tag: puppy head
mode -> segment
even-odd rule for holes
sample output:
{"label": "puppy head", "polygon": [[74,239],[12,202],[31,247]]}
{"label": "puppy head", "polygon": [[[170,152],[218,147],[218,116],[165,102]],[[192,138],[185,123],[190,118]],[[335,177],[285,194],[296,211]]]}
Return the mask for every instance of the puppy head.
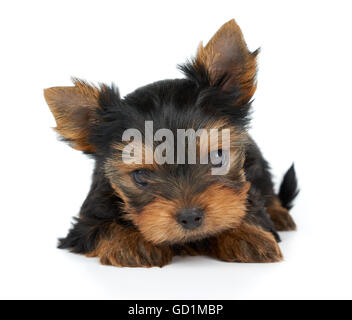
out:
{"label": "puppy head", "polygon": [[[123,202],[124,218],[133,222],[146,239],[154,243],[179,243],[201,239],[239,225],[246,211],[246,197],[249,187],[244,175],[245,146],[248,140],[246,132],[247,117],[251,99],[255,90],[256,54],[248,51],[241,32],[235,21],[231,20],[218,31],[205,47],[200,45],[195,59],[180,67],[187,79],[161,81],[138,89],[122,99],[116,88],[103,85],[97,87],[76,79],[73,87],[56,87],[45,90],[45,98],[57,122],[56,131],[74,148],[93,155],[97,161],[100,171],[110,183],[113,191]],[[190,149],[192,132],[195,133],[194,150]],[[215,132],[217,144],[205,133]],[[218,167],[227,169],[221,174],[213,174]],[[185,134],[180,147],[180,130]],[[229,143],[221,133],[226,131]]]}

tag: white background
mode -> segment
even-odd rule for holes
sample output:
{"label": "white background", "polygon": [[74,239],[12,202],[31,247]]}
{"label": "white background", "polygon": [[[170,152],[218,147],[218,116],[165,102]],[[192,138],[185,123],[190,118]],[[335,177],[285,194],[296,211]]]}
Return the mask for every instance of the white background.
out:
{"label": "white background", "polygon": [[[157,298],[161,299],[216,298],[235,299],[258,298],[276,299],[297,298],[352,298],[351,211],[351,77],[351,33],[352,29],[351,8],[349,1],[146,1],[61,1],[2,1],[0,5],[0,80],[1,84],[0,133],[1,144],[0,207],[0,298],[113,298],[124,299]],[[109,83],[114,80],[123,95],[140,86],[160,79],[182,77],[175,66],[193,55],[200,41],[207,41],[220,26],[234,17],[242,29],[250,49],[262,48],[259,60],[259,86],[255,97],[252,133],[272,165],[276,183],[294,160],[302,191],[292,212],[299,229],[293,233],[283,233],[281,246],[286,261],[275,264],[236,264],[220,262],[204,257],[175,258],[172,264],[161,269],[125,269],[102,266],[95,260],[56,249],[57,237],[65,236],[73,216],[77,214],[89,188],[93,163],[83,155],[57,140],[51,128],[56,125],[43,98],[42,88],[70,84],[70,76]]]}

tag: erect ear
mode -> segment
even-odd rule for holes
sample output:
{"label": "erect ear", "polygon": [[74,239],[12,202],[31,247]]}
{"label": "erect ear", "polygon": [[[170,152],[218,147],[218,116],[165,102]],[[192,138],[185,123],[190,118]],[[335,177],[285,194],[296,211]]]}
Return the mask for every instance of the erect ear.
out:
{"label": "erect ear", "polygon": [[[240,105],[249,102],[253,95],[256,89],[256,71],[257,67],[256,58],[258,50],[252,53],[248,50],[240,28],[234,20],[230,20],[221,27],[211,39],[205,47],[201,43],[198,49],[197,54],[192,66],[194,68],[193,73],[194,78],[194,72],[203,73],[201,77],[206,78],[208,85],[220,87],[221,90],[231,93],[237,90],[240,98],[236,99],[236,104]],[[182,69],[189,75],[188,67]]]}
{"label": "erect ear", "polygon": [[53,87],[44,90],[44,96],[49,107],[55,118],[57,125],[55,129],[65,140],[69,142],[73,148],[79,150],[89,153],[93,153],[96,149],[88,141],[90,132],[93,125],[98,122],[97,110],[100,108],[99,103],[99,90],[97,87],[90,85],[83,81],[75,79],[73,87]]}

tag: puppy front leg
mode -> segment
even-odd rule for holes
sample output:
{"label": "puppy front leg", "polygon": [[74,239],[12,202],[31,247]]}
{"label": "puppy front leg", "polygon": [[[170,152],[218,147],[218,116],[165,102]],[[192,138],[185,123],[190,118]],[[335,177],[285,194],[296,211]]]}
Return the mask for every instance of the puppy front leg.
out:
{"label": "puppy front leg", "polygon": [[270,262],[277,262],[283,259],[280,249],[272,233],[265,231],[259,227],[244,222],[238,229],[226,231],[216,237],[216,244],[212,249],[211,255],[221,260],[231,262],[243,262],[247,263]]}
{"label": "puppy front leg", "polygon": [[87,256],[92,257],[100,257],[100,262],[104,265],[110,265],[122,267],[151,267],[156,266],[161,267],[171,262],[173,256],[173,252],[168,246],[156,245],[146,241],[137,230],[129,229],[114,223],[111,226],[107,236],[99,240],[96,249]]}

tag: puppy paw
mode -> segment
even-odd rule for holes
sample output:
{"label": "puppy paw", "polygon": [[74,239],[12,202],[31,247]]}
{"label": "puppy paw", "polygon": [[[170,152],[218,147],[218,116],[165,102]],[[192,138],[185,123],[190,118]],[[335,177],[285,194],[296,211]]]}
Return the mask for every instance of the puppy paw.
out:
{"label": "puppy paw", "polygon": [[123,231],[121,227],[115,226],[111,236],[107,239],[100,240],[96,250],[88,255],[91,257],[100,257],[100,262],[104,265],[111,265],[121,267],[161,267],[171,262],[173,255],[172,250],[167,246],[156,246],[149,242],[145,241],[138,231]]}
{"label": "puppy paw", "polygon": [[291,231],[296,230],[296,225],[288,210],[281,206],[281,205],[278,201],[274,201],[273,204],[268,207],[267,208],[267,212],[268,212],[276,230],[279,231]]}
{"label": "puppy paw", "polygon": [[116,248],[108,253],[104,254],[100,257],[100,262],[104,265],[111,265],[121,267],[161,267],[171,262],[172,256],[171,251],[167,249],[161,248],[156,247],[145,243],[139,242],[136,246],[123,249],[124,248]]}
{"label": "puppy paw", "polygon": [[255,226],[247,224],[243,224],[239,229],[228,231],[221,234],[217,237],[217,241],[216,252],[213,253],[217,258],[224,261],[233,262],[256,263],[268,263],[281,261],[283,258],[281,251],[273,235]]}

